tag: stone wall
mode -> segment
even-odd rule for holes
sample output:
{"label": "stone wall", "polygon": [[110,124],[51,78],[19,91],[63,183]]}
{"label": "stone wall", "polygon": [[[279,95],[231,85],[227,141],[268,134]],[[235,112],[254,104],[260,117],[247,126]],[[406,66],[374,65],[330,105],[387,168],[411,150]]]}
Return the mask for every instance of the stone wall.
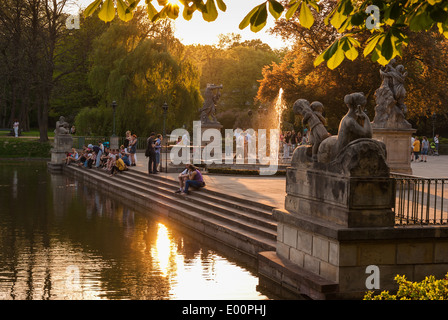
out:
{"label": "stone wall", "polygon": [[[413,281],[422,281],[426,276],[433,275],[437,278],[443,278],[448,271],[448,228],[441,226],[402,226],[367,228],[348,228],[326,223],[322,220],[296,216],[287,211],[277,209],[273,212],[278,222],[278,234],[276,254],[278,261],[274,263],[275,259],[260,259],[259,271],[263,277],[277,278],[279,284],[299,293],[306,294],[315,299],[361,299],[369,289],[366,283],[370,274],[367,269],[368,265],[378,267],[378,291],[387,290],[393,291],[397,289],[397,285],[394,279],[396,275],[406,275],[407,279]],[[324,290],[325,286],[317,286],[317,283],[326,283],[331,290]],[[309,274],[308,281],[304,280],[303,272],[298,270],[302,270]],[[298,268],[294,272],[290,271],[292,265]],[[276,273],[270,272],[270,268],[276,269]],[[285,266],[289,264],[289,270]]]}

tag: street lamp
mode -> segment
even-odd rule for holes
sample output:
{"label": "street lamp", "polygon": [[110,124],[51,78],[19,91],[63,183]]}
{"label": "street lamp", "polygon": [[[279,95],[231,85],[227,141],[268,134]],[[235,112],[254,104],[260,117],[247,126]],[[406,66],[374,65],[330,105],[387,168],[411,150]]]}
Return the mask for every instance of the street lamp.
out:
{"label": "street lamp", "polygon": [[115,101],[112,102],[113,114],[113,132],[112,136],[110,140],[110,148],[113,149],[118,149],[118,138],[115,133],[115,113],[117,105],[117,102]]}
{"label": "street lamp", "polygon": [[167,102],[164,102],[163,106],[162,104],[163,112],[163,138],[165,141],[165,170],[166,174],[168,171],[167,167],[168,149],[167,140],[165,134],[166,136],[166,118],[168,109],[168,105]]}
{"label": "street lamp", "polygon": [[112,102],[113,114],[113,136],[115,136],[115,113],[117,105],[117,102],[115,101]]}
{"label": "street lamp", "polygon": [[437,116],[435,112],[433,112],[432,116],[433,132],[433,139],[435,136],[435,125]]}
{"label": "street lamp", "polygon": [[165,138],[166,131],[165,133],[166,128],[165,127],[167,111],[168,111],[168,106],[167,102],[164,102],[163,106],[162,104],[163,112],[163,135]]}

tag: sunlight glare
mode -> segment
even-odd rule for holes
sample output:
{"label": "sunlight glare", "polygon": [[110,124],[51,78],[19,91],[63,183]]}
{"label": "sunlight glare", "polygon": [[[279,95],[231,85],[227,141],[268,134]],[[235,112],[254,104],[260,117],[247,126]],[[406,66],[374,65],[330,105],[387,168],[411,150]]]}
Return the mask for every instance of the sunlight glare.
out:
{"label": "sunlight glare", "polygon": [[158,223],[157,239],[154,252],[154,256],[156,260],[160,270],[162,274],[166,277],[168,273],[171,251],[171,247],[172,247],[170,238],[168,230],[164,224]]}

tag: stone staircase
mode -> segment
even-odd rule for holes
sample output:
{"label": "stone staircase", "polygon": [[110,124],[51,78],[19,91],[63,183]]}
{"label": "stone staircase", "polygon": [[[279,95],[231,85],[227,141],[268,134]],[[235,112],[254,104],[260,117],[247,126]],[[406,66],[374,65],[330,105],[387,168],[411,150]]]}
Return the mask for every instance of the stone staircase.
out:
{"label": "stone staircase", "polygon": [[130,170],[111,177],[103,169],[87,169],[71,165],[64,167],[64,173],[80,178],[87,183],[98,185],[98,188],[129,200],[135,201],[141,206],[153,210],[159,214],[165,216],[179,224],[207,236],[232,248],[254,257],[261,251],[275,251],[277,235],[277,224],[273,218],[272,213],[273,207],[253,201],[207,189],[207,187],[192,191],[186,196],[174,193],[179,187],[177,182],[160,175],[151,175],[135,170]]}

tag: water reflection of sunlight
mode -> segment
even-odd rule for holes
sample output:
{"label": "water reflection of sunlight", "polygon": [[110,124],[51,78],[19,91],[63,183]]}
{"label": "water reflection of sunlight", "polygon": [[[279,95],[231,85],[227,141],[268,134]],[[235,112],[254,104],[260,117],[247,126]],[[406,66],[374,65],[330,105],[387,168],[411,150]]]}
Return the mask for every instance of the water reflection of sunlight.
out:
{"label": "water reflection of sunlight", "polygon": [[[193,300],[216,299],[220,300],[229,298],[237,300],[246,299],[253,299],[254,295],[250,288],[254,288],[258,283],[258,278],[250,276],[249,272],[246,271],[217,254],[200,250],[193,259],[188,259],[188,263],[183,255],[178,255],[176,261],[178,271],[176,276],[177,280],[173,283],[170,291],[171,299],[188,300]],[[262,295],[257,293],[257,298],[266,298]]]}
{"label": "water reflection of sunlight", "polygon": [[170,257],[172,254],[172,247],[175,246],[171,242],[168,230],[164,224],[158,223],[157,228],[157,237],[156,244],[154,250],[153,255],[160,270],[163,276],[167,276],[169,269],[170,261]]}

